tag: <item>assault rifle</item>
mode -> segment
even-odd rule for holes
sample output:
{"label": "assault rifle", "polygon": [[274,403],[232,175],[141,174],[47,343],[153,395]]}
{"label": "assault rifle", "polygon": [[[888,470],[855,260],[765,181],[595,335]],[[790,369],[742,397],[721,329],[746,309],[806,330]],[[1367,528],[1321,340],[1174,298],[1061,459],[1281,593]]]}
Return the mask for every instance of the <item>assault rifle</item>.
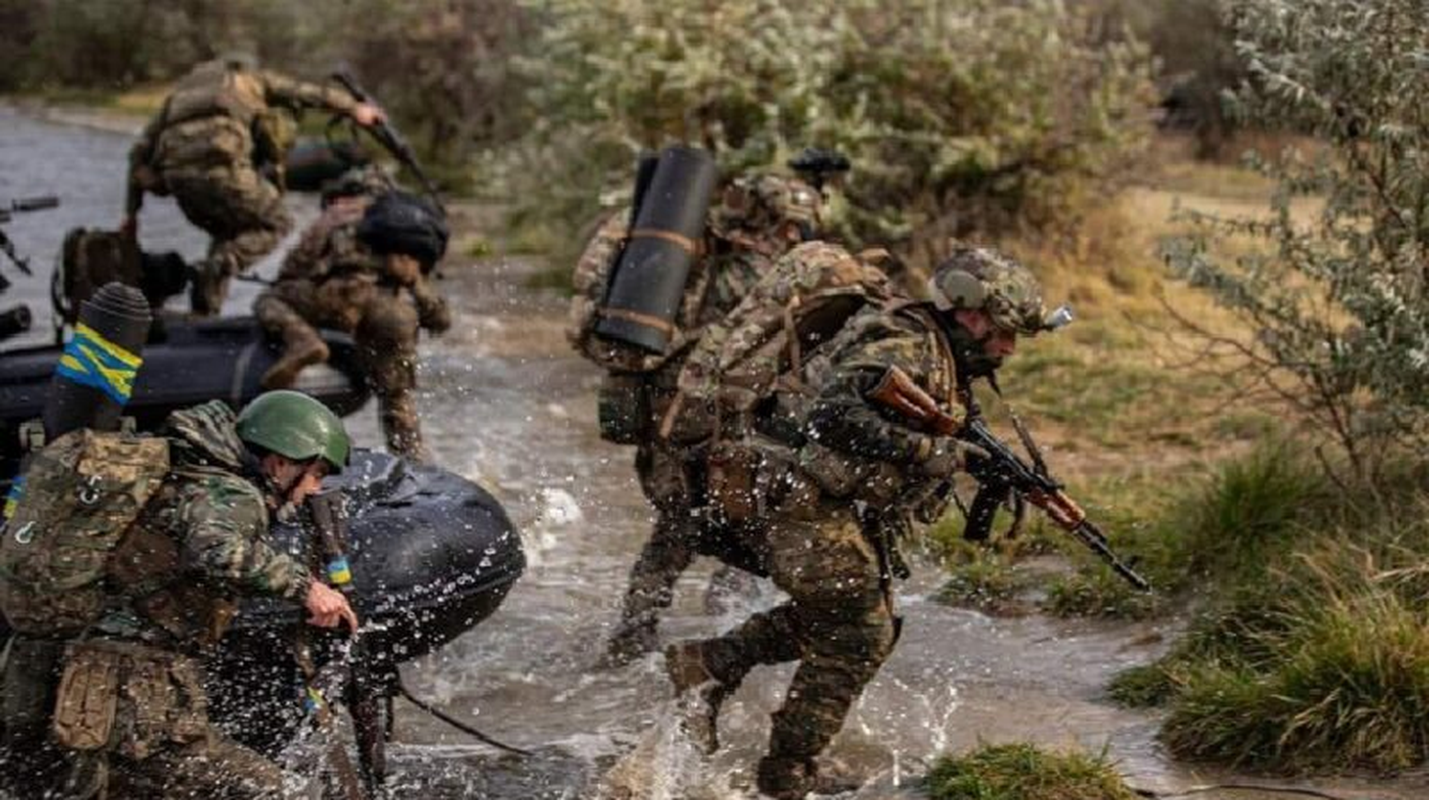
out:
{"label": "assault rifle", "polygon": [[974,416],[965,423],[943,412],[934,400],[905,373],[893,366],[869,396],[887,408],[939,435],[956,437],[987,454],[968,457],[968,472],[983,485],[968,514],[969,538],[985,538],[997,508],[1010,493],[1015,493],[1043,510],[1056,525],[1072,534],[1138,590],[1150,592],[1150,584],[1115,554],[1102,530],[1088,519],[1084,510],[1064,492],[1062,484],[1051,477],[1040,451],[1019,421],[1015,423],[1021,440],[1032,456],[1033,463],[1029,465],[991,432],[980,417]]}
{"label": "assault rifle", "polygon": [[[8,208],[0,205],[0,224],[11,222],[14,212],[27,212],[54,208],[59,206],[59,198],[52,196],[25,198],[11,201]],[[27,259],[18,255],[8,237],[0,229],[0,249],[21,272],[28,276],[33,275]],[[0,275],[0,293],[9,287],[9,282]]]}
{"label": "assault rifle", "polygon": [[[343,656],[320,670],[313,670],[311,653],[300,653],[300,664],[309,682],[309,703],[318,715],[319,723],[328,728],[332,726],[328,697],[342,695],[353,719],[365,793],[357,789],[353,770],[345,749],[335,742],[332,747],[333,766],[348,798],[376,797],[386,779],[385,732],[381,716],[382,700],[369,672],[367,655],[360,633],[352,631]],[[329,489],[311,496],[306,502],[307,518],[313,538],[309,542],[309,560],[318,562],[329,583],[352,600],[354,588],[347,553],[348,532],[345,497],[340,489]]]}
{"label": "assault rifle", "polygon": [[[383,147],[415,176],[433,203],[445,214],[446,210],[440,199],[436,186],[428,177],[422,169],[411,146],[392,125],[389,120],[384,119],[372,126],[369,130],[373,136]],[[365,103],[375,102],[370,94],[364,90],[352,75],[345,69],[339,69],[332,74],[332,78],[342,85],[358,102]]]}

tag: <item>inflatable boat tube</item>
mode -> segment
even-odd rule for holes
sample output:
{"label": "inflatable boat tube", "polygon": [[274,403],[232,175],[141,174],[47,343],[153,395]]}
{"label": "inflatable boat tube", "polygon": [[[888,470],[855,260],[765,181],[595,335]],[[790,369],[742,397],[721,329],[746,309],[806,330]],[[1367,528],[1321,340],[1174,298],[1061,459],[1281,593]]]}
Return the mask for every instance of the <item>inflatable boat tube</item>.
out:
{"label": "inflatable boat tube", "polygon": [[[170,411],[214,399],[224,399],[237,409],[261,392],[260,377],[281,356],[280,344],[267,338],[253,319],[241,317],[198,321],[165,319],[162,334],[145,346],[144,361],[124,413],[134,418],[140,431],[154,428]],[[0,472],[6,480],[13,474],[20,454],[19,425],[41,416],[62,347],[40,346],[0,352]],[[350,414],[362,406],[370,396],[353,340],[344,333],[321,331],[331,353],[328,363],[303,369],[294,388],[318,398],[340,415]]]}

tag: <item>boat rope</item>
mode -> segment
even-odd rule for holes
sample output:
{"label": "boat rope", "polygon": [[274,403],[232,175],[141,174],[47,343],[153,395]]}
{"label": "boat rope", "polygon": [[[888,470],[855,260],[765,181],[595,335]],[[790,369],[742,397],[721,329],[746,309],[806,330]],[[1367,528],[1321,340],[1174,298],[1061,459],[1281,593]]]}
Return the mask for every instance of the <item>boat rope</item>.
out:
{"label": "boat rope", "polygon": [[447,714],[433,704],[416,697],[407,686],[399,677],[397,685],[400,695],[421,710],[461,732],[495,748],[524,757],[530,757],[536,755],[531,751],[506,744],[485,734],[471,726]]}

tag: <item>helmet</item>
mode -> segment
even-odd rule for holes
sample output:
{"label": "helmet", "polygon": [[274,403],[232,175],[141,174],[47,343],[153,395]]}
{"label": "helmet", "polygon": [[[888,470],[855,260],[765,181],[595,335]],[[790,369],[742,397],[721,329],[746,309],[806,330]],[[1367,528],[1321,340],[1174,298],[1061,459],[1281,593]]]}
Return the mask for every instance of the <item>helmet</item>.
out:
{"label": "helmet", "polygon": [[434,265],[445,254],[449,237],[449,230],[441,212],[421,197],[406,192],[392,191],[381,196],[368,208],[358,227],[357,235],[360,242],[378,254],[396,253],[410,256],[429,266]]}
{"label": "helmet", "polygon": [[997,326],[1008,331],[1029,335],[1061,326],[1070,321],[1070,310],[1063,307],[1050,316],[1046,316],[1040,283],[1030,270],[994,249],[959,245],[954,252],[938,266],[929,282],[929,293],[938,310],[974,309],[986,312]]}
{"label": "helmet", "polygon": [[351,448],[350,439],[340,418],[319,401],[303,393],[289,390],[276,390],[261,394],[247,405],[239,415],[236,424],[236,432],[243,442],[283,456],[294,461],[305,461],[322,457],[337,473],[347,464]]}
{"label": "helmet", "polygon": [[794,222],[801,230],[812,231],[818,228],[823,198],[820,193],[810,185],[799,179],[772,175],[757,175],[735,178],[725,189],[713,213],[714,226],[717,233],[739,230],[766,230],[783,223]]}
{"label": "helmet", "polygon": [[[321,205],[325,208],[339,198],[364,197],[377,197],[395,189],[395,183],[389,173],[378,164],[362,164],[349,168],[337,177],[324,183],[321,188]],[[336,142],[332,145],[335,156],[350,163],[357,163],[368,157],[356,144],[349,142]]]}

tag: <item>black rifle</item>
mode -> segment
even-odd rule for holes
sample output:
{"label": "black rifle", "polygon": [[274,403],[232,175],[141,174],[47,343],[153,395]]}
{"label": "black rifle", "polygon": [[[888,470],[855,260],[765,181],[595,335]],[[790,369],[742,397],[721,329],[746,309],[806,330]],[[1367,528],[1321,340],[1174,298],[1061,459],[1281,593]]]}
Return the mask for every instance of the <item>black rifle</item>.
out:
{"label": "black rifle", "polygon": [[[384,119],[368,129],[376,140],[394,157],[415,176],[433,203],[445,214],[446,210],[440,199],[437,188],[422,169],[411,146],[392,125],[389,120]],[[332,74],[332,78],[342,85],[358,102],[365,103],[375,102],[346,69],[339,69]]]}
{"label": "black rifle", "polygon": [[1150,584],[1115,554],[1102,530],[1088,519],[1084,510],[1064,492],[1062,484],[1052,478],[1039,450],[1019,421],[1015,421],[1019,436],[1034,460],[1031,466],[991,432],[981,418],[976,416],[966,421],[954,418],[942,411],[934,400],[905,373],[892,367],[869,397],[936,434],[953,436],[978,448],[985,454],[968,457],[968,472],[983,485],[968,515],[968,538],[985,538],[998,506],[1013,492],[1042,509],[1054,523],[1077,538],[1137,589],[1150,592]]}
{"label": "black rifle", "polygon": [[[52,196],[42,196],[11,201],[8,207],[0,206],[0,224],[10,222],[14,212],[27,212],[54,208],[59,205],[59,198]],[[0,249],[23,274],[33,276],[27,259],[18,255],[8,237],[0,229]],[[9,288],[9,281],[0,276],[0,293]]]}
{"label": "black rifle", "polygon": [[[320,694],[314,701],[323,706],[327,696],[342,695],[353,721],[366,797],[377,797],[386,779],[385,728],[382,722],[383,697],[370,673],[368,656],[360,633],[352,632],[345,657],[319,671],[312,671],[310,658],[304,670],[308,675],[310,688],[317,688]],[[306,502],[307,519],[313,538],[309,543],[310,560],[315,560],[330,584],[352,600],[355,589],[347,556],[348,530],[345,497],[341,490],[331,489],[315,493]],[[345,780],[343,773],[351,773],[351,764],[344,766],[339,762],[347,757],[344,751],[336,768],[340,780]],[[316,680],[324,672],[337,676],[324,681]],[[341,687],[325,685],[337,682]]]}

